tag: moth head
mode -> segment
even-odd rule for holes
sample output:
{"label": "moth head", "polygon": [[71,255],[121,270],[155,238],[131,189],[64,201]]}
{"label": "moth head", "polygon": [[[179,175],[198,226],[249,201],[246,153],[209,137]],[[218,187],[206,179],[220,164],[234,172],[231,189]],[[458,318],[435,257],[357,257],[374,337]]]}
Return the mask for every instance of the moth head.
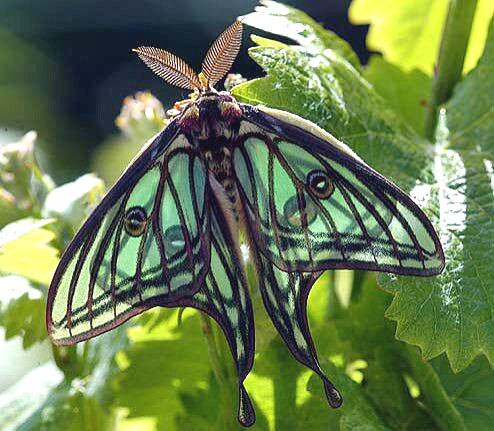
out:
{"label": "moth head", "polygon": [[242,114],[241,109],[234,97],[227,92],[210,92],[201,95],[186,108],[178,121],[183,130],[201,139],[205,139],[223,136],[229,139],[234,132],[238,130],[240,118]]}
{"label": "moth head", "polygon": [[169,83],[184,89],[192,90],[195,94],[202,94],[214,91],[215,84],[223,78],[229,71],[239,51],[241,45],[243,28],[240,21],[234,21],[216,40],[209,49],[202,63],[202,71],[198,74],[184,61],[170,52],[160,49],[152,47],[143,46],[133,49],[147,66],[155,73]]}

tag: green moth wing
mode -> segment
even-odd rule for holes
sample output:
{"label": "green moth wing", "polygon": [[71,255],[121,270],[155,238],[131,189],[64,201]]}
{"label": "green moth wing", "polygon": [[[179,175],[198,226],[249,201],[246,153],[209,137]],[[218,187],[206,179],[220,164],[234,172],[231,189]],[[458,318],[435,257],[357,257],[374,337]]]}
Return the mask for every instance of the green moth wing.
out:
{"label": "green moth wing", "polygon": [[173,123],[152,140],[148,146],[139,154],[83,225],[65,252],[53,278],[48,294],[47,323],[48,332],[56,344],[71,344],[94,336],[111,329],[133,316],[152,306],[165,304],[197,292],[208,269],[210,249],[209,230],[209,209],[207,195],[206,167]]}
{"label": "green moth wing", "polygon": [[344,399],[321,368],[310,332],[307,316],[307,301],[311,288],[324,269],[342,268],[384,271],[402,274],[427,276],[440,273],[444,265],[444,257],[439,238],[427,217],[408,195],[365,163],[349,148],[315,125],[295,115],[262,107],[242,105],[243,118],[238,140],[233,151],[233,163],[239,190],[242,197],[249,229],[258,251],[257,259],[260,278],[260,291],[265,308],[277,330],[295,359],[315,372],[322,380],[327,400],[332,407],[339,407]]}
{"label": "green moth wing", "polygon": [[252,232],[260,249],[276,266],[285,271],[316,271],[339,268],[374,270],[413,275],[433,275],[441,272],[444,265],[444,257],[439,239],[427,217],[406,193],[367,165],[346,146],[313,124],[297,116],[280,111],[243,105],[245,131],[234,151],[235,170],[245,203]]}

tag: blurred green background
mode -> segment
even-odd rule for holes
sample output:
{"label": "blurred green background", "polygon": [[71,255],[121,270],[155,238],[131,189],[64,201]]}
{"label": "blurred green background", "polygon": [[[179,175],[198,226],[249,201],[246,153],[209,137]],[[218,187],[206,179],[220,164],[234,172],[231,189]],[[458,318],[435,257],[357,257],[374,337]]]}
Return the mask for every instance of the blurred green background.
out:
{"label": "blurred green background", "polygon": [[[0,142],[6,142],[31,130],[38,131],[38,156],[43,166],[53,177],[57,183],[65,182],[89,170],[101,171],[103,163],[93,164],[95,148],[116,132],[115,120],[125,97],[139,90],[149,90],[161,100],[166,107],[187,95],[185,91],[167,85],[149,71],[130,50],[142,44],[157,46],[174,52],[197,69],[208,46],[222,30],[238,16],[251,12],[257,3],[253,0],[174,1],[166,0],[127,1],[106,0],[69,1],[53,0],[1,0],[0,5]],[[366,61],[365,40],[366,26],[355,27],[349,24],[347,14],[349,0],[335,0],[326,2],[315,0],[300,0],[286,2],[303,10],[351,43],[362,60]],[[232,70],[249,78],[261,75],[261,69],[247,57],[247,50],[243,48]],[[251,29],[246,29],[245,46],[253,45],[248,40]],[[105,172],[97,172],[105,178]]]}

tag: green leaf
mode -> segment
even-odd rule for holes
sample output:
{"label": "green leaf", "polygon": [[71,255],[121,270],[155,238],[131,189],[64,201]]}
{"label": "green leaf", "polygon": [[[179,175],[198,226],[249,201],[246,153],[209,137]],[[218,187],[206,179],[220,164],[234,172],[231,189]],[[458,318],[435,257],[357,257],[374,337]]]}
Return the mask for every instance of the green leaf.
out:
{"label": "green leaf", "polygon": [[[350,20],[355,24],[370,24],[370,28],[367,38],[367,45],[370,50],[382,52],[385,60],[406,71],[417,69],[431,76],[437,56],[448,4],[448,0],[402,0],[391,5],[388,0],[353,0],[349,12]],[[471,70],[476,64],[482,52],[490,20],[494,12],[494,3],[490,0],[478,0],[478,4],[464,67],[464,72]]]}
{"label": "green leaf", "polygon": [[52,222],[46,220],[23,219],[5,226],[0,232],[0,273],[20,275],[34,282],[46,285],[50,283],[54,271],[58,262],[58,250],[51,246],[50,244],[55,237],[54,233],[41,227]]}
{"label": "green leaf", "polygon": [[441,380],[442,385],[458,411],[462,416],[467,430],[484,431],[491,430],[494,422],[494,393],[492,390],[494,383],[494,373],[492,368],[485,358],[477,358],[468,368],[457,374],[453,373],[444,355],[442,355],[432,361],[432,365]]}
{"label": "green leaf", "polygon": [[[338,368],[329,362],[323,364],[326,371],[327,371],[336,387],[344,394],[344,405],[335,413],[340,419],[340,425],[339,429],[343,431],[348,430],[355,430],[382,431],[391,429],[386,426],[364,394],[361,386],[354,382]],[[314,375],[309,379],[308,386],[308,390],[320,397],[324,397],[320,389],[320,381],[318,377]]]}
{"label": "green leaf", "polygon": [[[132,329],[129,335],[132,342],[129,348],[120,353],[118,359],[122,370],[118,377],[117,405],[129,411],[128,419],[133,420],[144,417],[152,417],[157,429],[176,430],[175,421],[178,416],[186,415],[182,401],[184,394],[194,395],[200,389],[208,389],[210,367],[206,348],[197,313],[186,311],[178,328],[176,312],[153,310],[142,315],[145,323]],[[206,420],[213,425],[216,421],[222,405],[216,404],[215,408],[209,411]],[[232,411],[230,416],[235,420],[236,412]]]}
{"label": "green leaf", "polygon": [[415,69],[407,72],[388,62],[379,56],[373,55],[364,70],[364,76],[373,86],[377,93],[382,96],[393,110],[412,126],[419,135],[423,135],[424,123],[426,112],[427,101],[429,97],[431,80],[425,73]]}
{"label": "green leaf", "polygon": [[47,336],[45,326],[45,306],[46,304],[41,291],[33,287],[28,280],[18,276],[5,276],[0,278],[0,325],[5,328],[5,338],[9,339],[15,336],[21,336],[23,340],[23,345],[25,350],[37,342],[43,341]]}
{"label": "green leaf", "polygon": [[494,72],[494,24],[492,24],[484,54],[478,66],[456,87],[453,97],[440,113],[433,169],[436,180],[434,186],[420,184],[411,192],[434,216],[446,256],[447,264],[444,273],[430,280],[408,277],[388,277],[384,286],[396,296],[387,313],[388,317],[398,322],[397,337],[410,343],[420,346],[425,358],[432,358],[445,351],[454,371],[458,372],[470,364],[477,354],[484,353],[494,365],[494,344],[492,336],[494,328],[494,294],[492,258],[492,245],[494,241],[494,172],[493,167],[494,137],[494,83],[491,78]]}
{"label": "green leaf", "polygon": [[[328,30],[313,20],[310,16],[299,10],[274,1],[266,0],[260,0],[261,6],[257,6],[254,12],[243,17],[242,23],[253,26],[262,30],[292,39],[302,46],[321,52],[327,49],[331,49],[351,64],[357,69],[361,67],[357,56],[349,44],[334,33]],[[260,45],[259,40],[253,40]]]}

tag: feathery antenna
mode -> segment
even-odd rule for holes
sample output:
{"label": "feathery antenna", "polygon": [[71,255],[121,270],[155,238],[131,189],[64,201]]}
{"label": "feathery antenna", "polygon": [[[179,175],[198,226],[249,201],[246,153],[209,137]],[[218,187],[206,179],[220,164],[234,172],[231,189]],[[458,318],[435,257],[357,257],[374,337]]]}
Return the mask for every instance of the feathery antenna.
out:
{"label": "feathery antenna", "polygon": [[178,87],[185,89],[193,90],[201,87],[201,83],[195,71],[186,63],[178,57],[164,50],[152,47],[140,47],[133,50],[148,67],[155,73],[167,82]]}
{"label": "feathery antenna", "polygon": [[242,38],[243,27],[241,21],[236,21],[219,36],[209,49],[202,64],[202,72],[198,76],[194,70],[180,58],[169,52],[164,50],[152,47],[140,47],[133,50],[148,67],[155,73],[170,84],[186,89],[204,91],[213,87],[219,80],[223,78],[230,69],[240,49]]}
{"label": "feathery antenna", "polygon": [[241,45],[243,28],[242,23],[237,20],[224,31],[216,40],[209,49],[202,64],[202,73],[205,77],[209,86],[212,87],[222,78],[223,78],[230,69],[239,51]]}

